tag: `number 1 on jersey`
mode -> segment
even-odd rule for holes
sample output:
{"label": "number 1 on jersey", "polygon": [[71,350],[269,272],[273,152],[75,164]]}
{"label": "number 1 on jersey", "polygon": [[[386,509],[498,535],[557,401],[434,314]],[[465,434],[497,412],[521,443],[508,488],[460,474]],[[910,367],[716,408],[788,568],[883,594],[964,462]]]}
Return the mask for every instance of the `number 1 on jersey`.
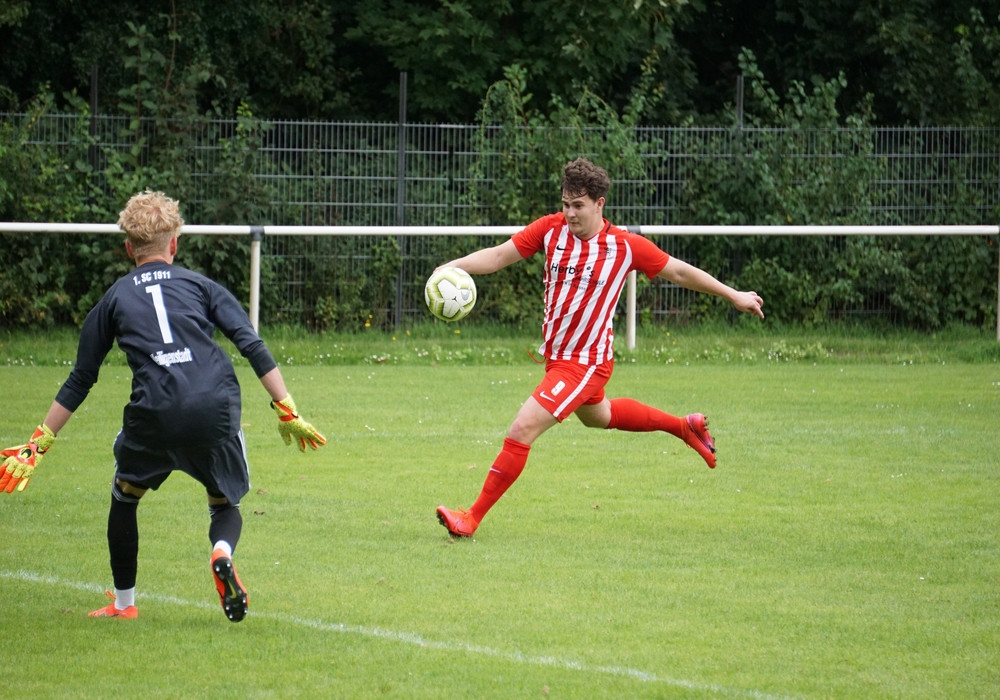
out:
{"label": "number 1 on jersey", "polygon": [[172,344],[173,340],[162,292],[161,285],[158,284],[145,287],[145,291],[152,296],[154,306],[162,338],[165,344]]}

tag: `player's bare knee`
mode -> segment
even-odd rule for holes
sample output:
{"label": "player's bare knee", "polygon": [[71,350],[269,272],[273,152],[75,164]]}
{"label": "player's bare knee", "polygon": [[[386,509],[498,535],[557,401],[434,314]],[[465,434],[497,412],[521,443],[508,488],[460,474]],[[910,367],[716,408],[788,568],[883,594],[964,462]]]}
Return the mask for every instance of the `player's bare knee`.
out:
{"label": "player's bare knee", "polygon": [[599,404],[581,406],[575,413],[578,418],[584,426],[590,428],[605,429],[609,426],[611,417],[610,411],[610,407],[603,402]]}
{"label": "player's bare knee", "polygon": [[592,428],[605,428],[608,426],[606,424],[602,425],[600,421],[591,416],[587,414],[579,414],[578,412],[577,416],[581,422],[585,427]]}
{"label": "player's bare knee", "polygon": [[529,444],[536,438],[539,432],[535,425],[518,417],[511,425],[507,432],[507,437],[511,439],[522,443]]}

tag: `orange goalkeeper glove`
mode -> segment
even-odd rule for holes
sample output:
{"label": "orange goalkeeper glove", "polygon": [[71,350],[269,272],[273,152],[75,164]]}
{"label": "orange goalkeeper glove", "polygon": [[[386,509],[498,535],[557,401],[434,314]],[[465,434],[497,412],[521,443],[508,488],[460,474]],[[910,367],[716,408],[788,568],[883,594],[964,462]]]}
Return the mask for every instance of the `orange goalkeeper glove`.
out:
{"label": "orange goalkeeper glove", "polygon": [[15,490],[22,491],[26,488],[35,469],[41,462],[42,457],[54,443],[56,436],[48,427],[43,424],[36,428],[28,444],[0,451],[0,456],[6,457],[2,464],[3,469],[0,475],[0,492],[11,493]]}
{"label": "orange goalkeeper glove", "polygon": [[307,442],[314,450],[327,442],[326,438],[321,434],[310,424],[304,421],[298,414],[292,397],[290,395],[277,402],[272,401],[270,405],[276,411],[279,421],[278,430],[286,445],[291,444],[292,438],[298,439],[300,451],[305,451]]}

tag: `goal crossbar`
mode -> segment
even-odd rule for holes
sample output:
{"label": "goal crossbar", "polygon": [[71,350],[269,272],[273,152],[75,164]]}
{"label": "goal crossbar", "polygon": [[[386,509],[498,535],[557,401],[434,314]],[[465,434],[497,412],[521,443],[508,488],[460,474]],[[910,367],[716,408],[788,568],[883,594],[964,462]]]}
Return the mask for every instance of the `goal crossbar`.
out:
{"label": "goal crossbar", "polygon": [[[261,242],[265,236],[483,236],[512,235],[522,228],[517,226],[311,226],[197,225],[185,224],[181,233],[200,235],[247,235],[251,241],[251,257],[249,315],[255,329],[259,329],[260,270]],[[902,225],[888,226],[870,225],[651,225],[625,227],[630,231],[647,235],[704,236],[856,236],[861,235],[876,236],[966,235],[981,236],[1000,235],[1000,225]],[[0,222],[0,233],[40,233],[123,234],[117,224],[74,223]],[[635,329],[636,275],[634,271],[629,275],[626,293],[626,340],[629,350],[636,348]],[[997,315],[997,340],[1000,341],[1000,252],[998,252]]]}

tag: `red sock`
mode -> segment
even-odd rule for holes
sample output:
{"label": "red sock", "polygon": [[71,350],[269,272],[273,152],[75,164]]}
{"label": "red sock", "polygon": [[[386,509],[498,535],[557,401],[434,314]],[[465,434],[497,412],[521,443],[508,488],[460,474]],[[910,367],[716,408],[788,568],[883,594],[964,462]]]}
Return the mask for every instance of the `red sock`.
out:
{"label": "red sock", "polygon": [[611,418],[607,428],[625,431],[636,432],[664,431],[684,440],[686,424],[685,419],[671,415],[630,398],[618,398],[610,401],[611,409]]}
{"label": "red sock", "polygon": [[474,504],[469,509],[470,514],[479,522],[519,476],[523,470],[527,460],[530,446],[505,437],[502,449],[492,466],[487,476],[481,492]]}

